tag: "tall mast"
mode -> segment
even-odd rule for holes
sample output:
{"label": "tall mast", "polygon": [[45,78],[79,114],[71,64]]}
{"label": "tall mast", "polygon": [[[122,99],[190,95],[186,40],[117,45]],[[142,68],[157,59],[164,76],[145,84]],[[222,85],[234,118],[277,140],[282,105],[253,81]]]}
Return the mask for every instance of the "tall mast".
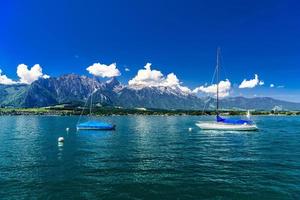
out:
{"label": "tall mast", "polygon": [[220,47],[218,47],[217,50],[217,54],[216,69],[216,80],[217,84],[216,82],[217,86],[217,97],[216,95],[217,99],[217,106],[216,111],[218,116],[219,112],[218,113],[219,108],[219,61]]}

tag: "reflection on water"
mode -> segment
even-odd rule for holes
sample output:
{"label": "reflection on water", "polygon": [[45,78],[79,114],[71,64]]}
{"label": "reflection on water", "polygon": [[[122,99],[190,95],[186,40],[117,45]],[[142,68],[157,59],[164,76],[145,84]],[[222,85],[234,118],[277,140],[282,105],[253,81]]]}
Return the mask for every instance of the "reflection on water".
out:
{"label": "reflection on water", "polygon": [[57,153],[58,160],[62,160],[63,152],[63,147],[64,143],[62,142],[58,142],[58,155]]}
{"label": "reflection on water", "polygon": [[[95,118],[117,125],[116,131],[76,131],[75,127],[78,117],[30,116],[0,116],[1,127],[0,132],[0,196],[4,199],[36,198],[41,199],[100,199],[173,199],[177,198],[184,199],[214,198],[245,199],[298,199],[300,192],[300,117],[254,117],[260,129],[258,132],[236,132],[202,131],[195,126],[195,121],[213,119],[209,117],[171,116],[118,116]],[[64,137],[65,141],[61,143],[57,142],[58,137]],[[190,133],[189,127],[194,128]],[[88,120],[84,116],[82,120]]]}

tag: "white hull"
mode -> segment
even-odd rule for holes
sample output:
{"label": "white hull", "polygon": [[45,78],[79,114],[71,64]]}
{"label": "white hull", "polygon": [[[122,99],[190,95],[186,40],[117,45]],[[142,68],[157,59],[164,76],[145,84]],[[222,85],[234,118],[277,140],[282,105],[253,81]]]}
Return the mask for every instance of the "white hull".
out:
{"label": "white hull", "polygon": [[217,122],[197,122],[196,125],[200,128],[204,130],[216,130],[233,131],[254,131],[258,129],[256,125],[254,124],[248,125],[250,124],[228,124]]}

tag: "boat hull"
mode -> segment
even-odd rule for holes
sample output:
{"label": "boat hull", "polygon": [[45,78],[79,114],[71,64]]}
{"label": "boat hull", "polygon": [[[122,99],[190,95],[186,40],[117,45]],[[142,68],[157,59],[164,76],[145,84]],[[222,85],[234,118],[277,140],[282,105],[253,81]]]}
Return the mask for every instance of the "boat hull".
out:
{"label": "boat hull", "polygon": [[232,131],[254,131],[258,130],[257,126],[254,124],[228,124],[217,122],[197,122],[196,125],[197,126],[202,129],[205,130],[215,130]]}
{"label": "boat hull", "polygon": [[96,128],[90,127],[77,127],[77,130],[115,130],[115,127],[108,127],[102,128],[94,127]]}
{"label": "boat hull", "polygon": [[115,130],[115,125],[114,125],[110,127],[83,127],[77,126],[77,130]]}
{"label": "boat hull", "polygon": [[115,127],[117,126],[108,123],[95,121],[91,121],[87,122],[79,124],[76,126],[77,130],[115,130]]}

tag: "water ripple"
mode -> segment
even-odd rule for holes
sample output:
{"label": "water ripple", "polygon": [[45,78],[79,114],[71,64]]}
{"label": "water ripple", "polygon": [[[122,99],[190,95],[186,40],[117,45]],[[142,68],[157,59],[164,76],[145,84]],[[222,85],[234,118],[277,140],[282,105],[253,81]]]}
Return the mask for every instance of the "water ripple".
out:
{"label": "water ripple", "polygon": [[[248,133],[242,132],[201,131],[194,125],[201,117],[179,116],[123,116],[103,117],[102,119],[117,125],[117,130],[112,132],[82,131],[77,133],[74,128],[78,117],[16,116],[0,116],[0,122],[2,126],[0,130],[0,196],[4,199],[116,199],[265,199],[300,199],[300,117],[255,117],[260,131]],[[61,136],[65,137],[64,145],[57,145],[57,138]],[[71,127],[69,133],[65,132],[66,127]],[[189,127],[193,128],[192,132],[187,131]],[[206,121],[211,117],[202,117]]]}

